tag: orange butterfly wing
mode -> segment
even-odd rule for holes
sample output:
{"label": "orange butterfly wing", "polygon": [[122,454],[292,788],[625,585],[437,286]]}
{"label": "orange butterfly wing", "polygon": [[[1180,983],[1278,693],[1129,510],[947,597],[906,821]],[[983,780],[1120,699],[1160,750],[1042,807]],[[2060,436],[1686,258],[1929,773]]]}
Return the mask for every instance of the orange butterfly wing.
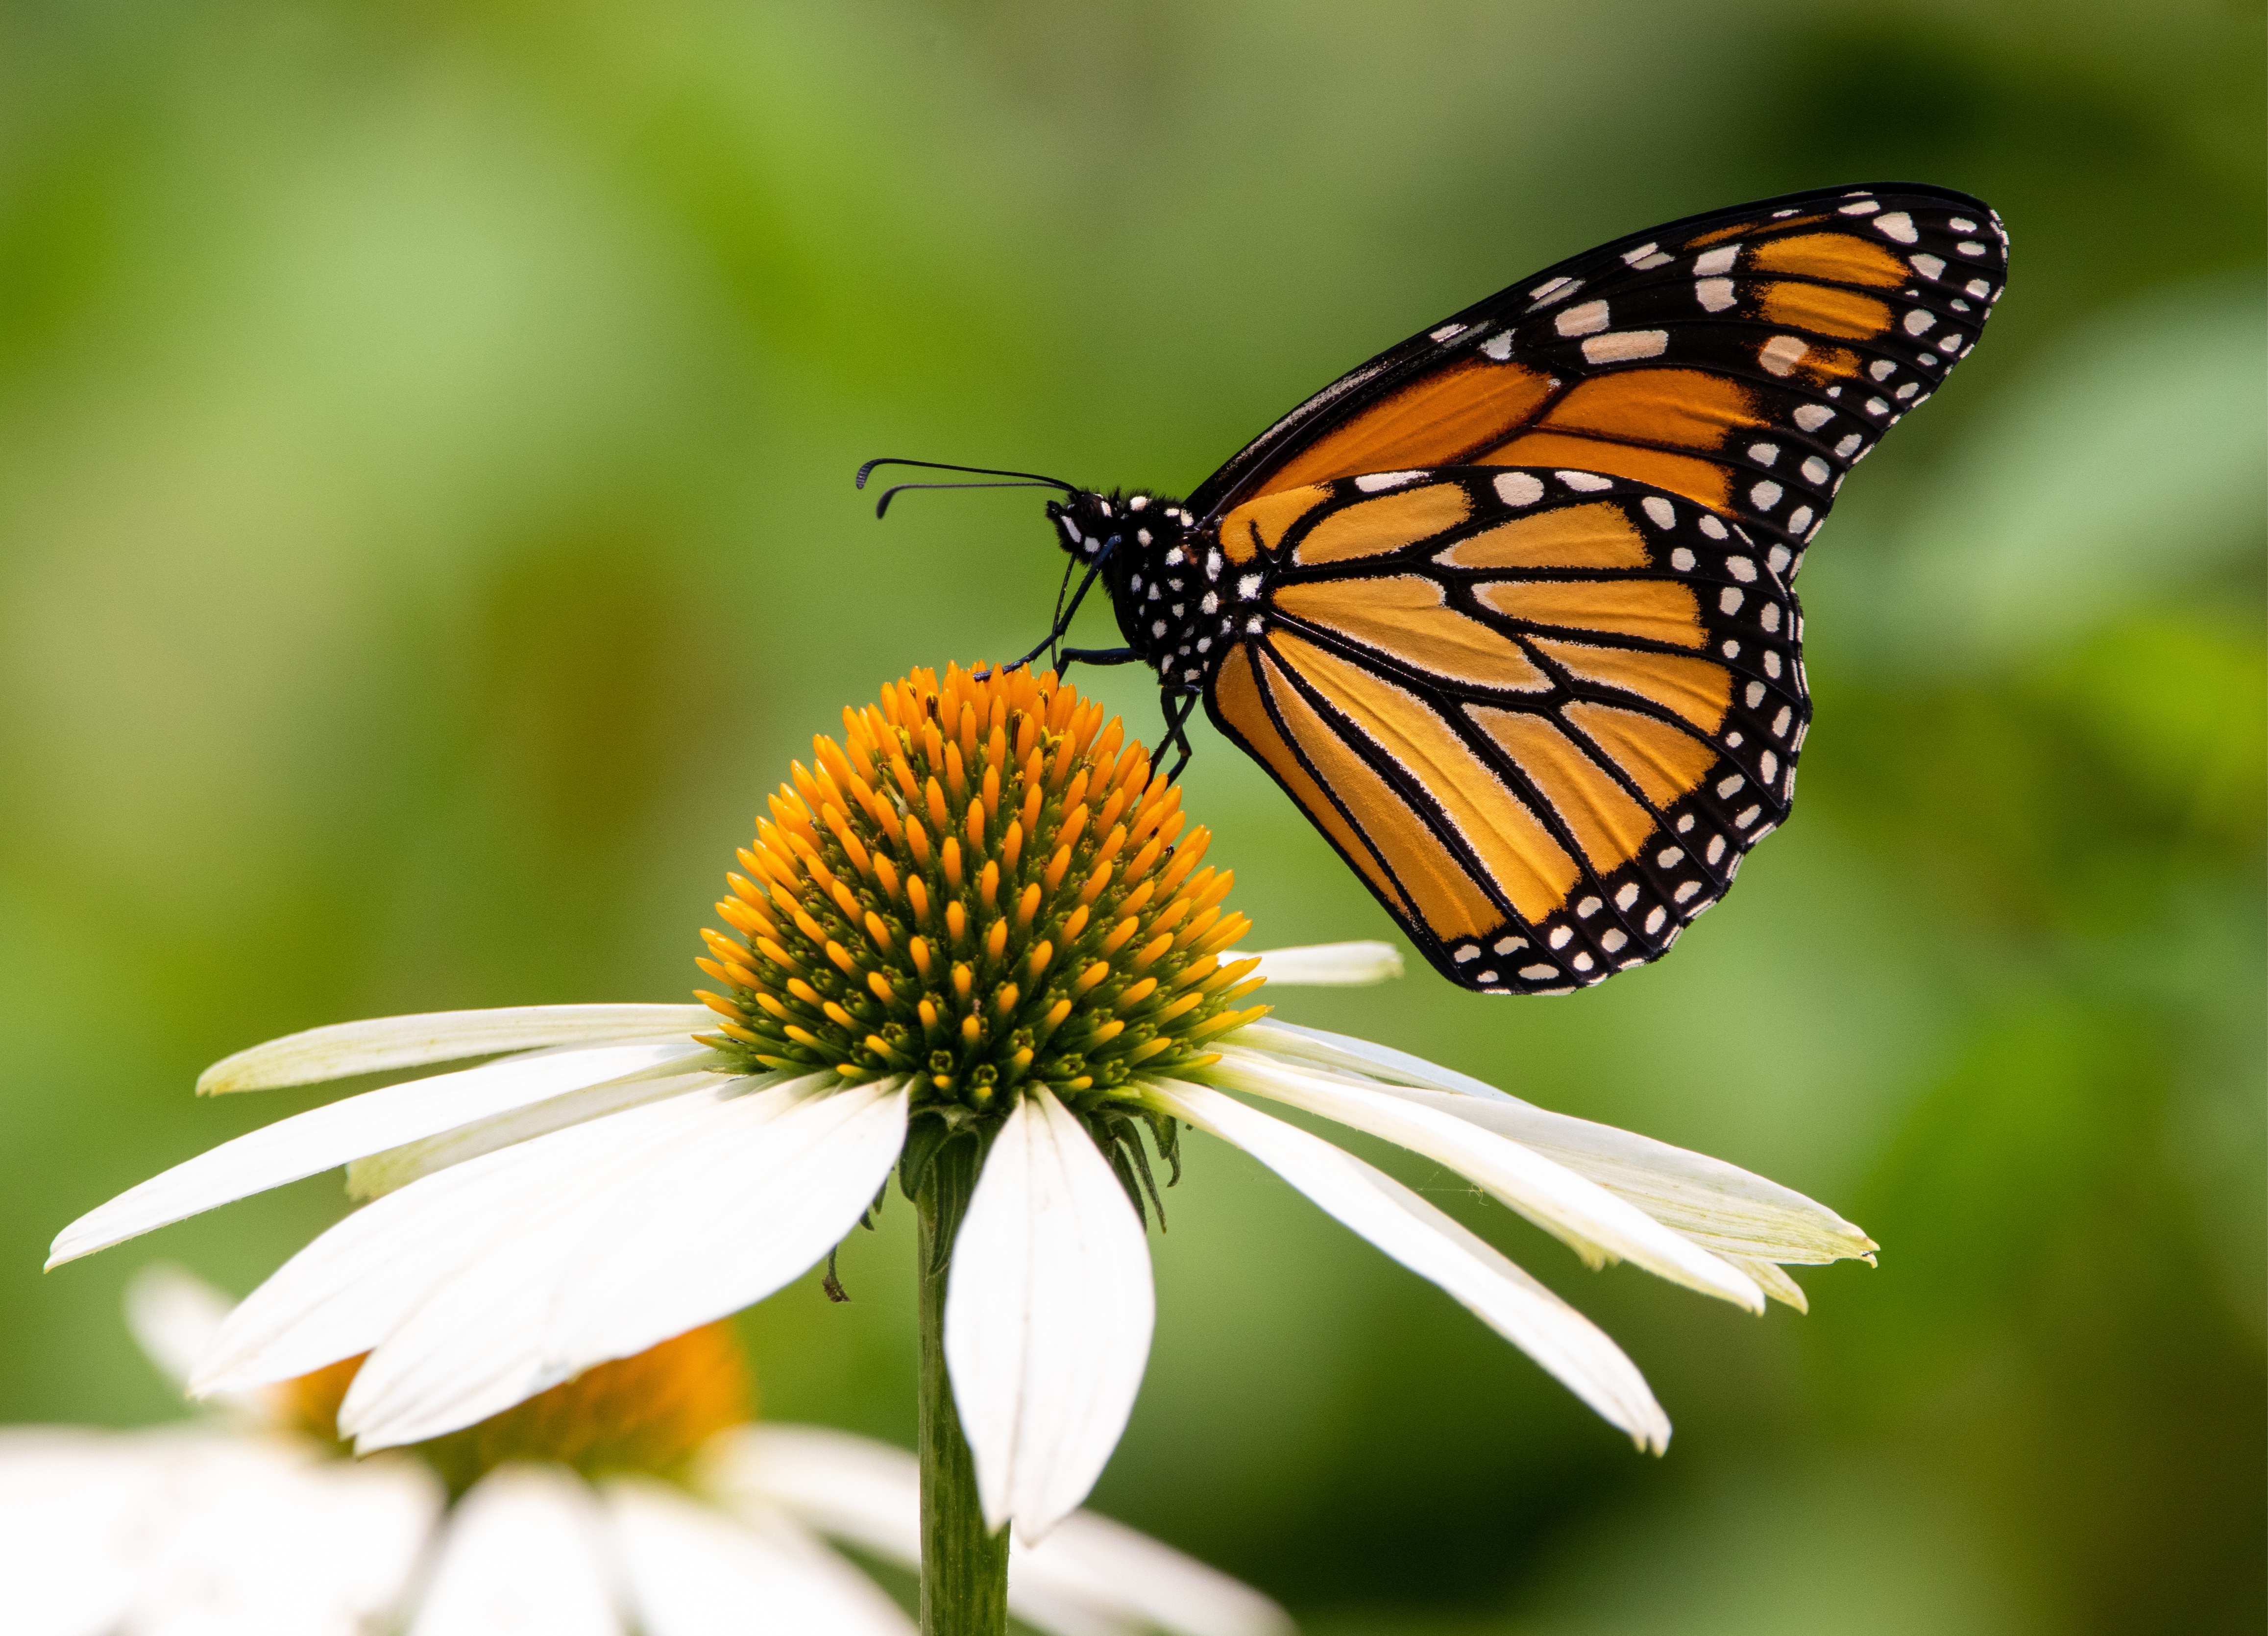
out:
{"label": "orange butterfly wing", "polygon": [[1208,714],[1276,777],[1445,975],[1484,991],[1562,992],[1657,956],[1728,888],[1746,851],[1786,817],[1808,714],[1793,578],[1847,470],[1967,352],[2003,285],[2007,240],[1994,214],[1966,195],[1919,188],[1873,188],[1791,196],[1660,228],[1587,254],[1491,298],[1336,381],[1228,462],[1189,502],[1223,552],[1226,645],[1206,682]]}
{"label": "orange butterfly wing", "polygon": [[1705,510],[1651,486],[1585,473],[1463,467],[1373,487],[1357,478],[1285,492],[1276,508],[1289,522],[1254,542],[1269,571],[1239,608],[1241,636],[1218,670],[1207,704],[1213,721],[1271,771],[1445,974],[1485,991],[1561,991],[1656,956],[1728,886],[1744,851],[1785,817],[1808,714],[1786,546],[1760,545]]}
{"label": "orange butterfly wing", "polygon": [[1358,474],[1472,464],[1571,467],[1645,482],[1800,546],[1817,530],[1845,473],[1968,352],[2004,284],[2007,246],[1997,216],[1968,195],[1918,188],[1880,188],[1797,195],[1677,223],[1594,250],[1498,294],[1350,373],[1249,446],[1191,497],[1192,511],[1218,520],[1270,493]]}

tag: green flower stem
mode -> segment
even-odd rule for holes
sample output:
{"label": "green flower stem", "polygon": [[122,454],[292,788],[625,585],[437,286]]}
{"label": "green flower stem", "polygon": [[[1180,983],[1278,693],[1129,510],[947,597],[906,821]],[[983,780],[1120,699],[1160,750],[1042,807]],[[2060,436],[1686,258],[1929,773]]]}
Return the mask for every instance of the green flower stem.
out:
{"label": "green flower stem", "polygon": [[1008,1529],[991,1536],[985,1528],[973,1462],[953,1397],[943,1345],[944,1313],[953,1241],[976,1181],[981,1150],[976,1140],[948,1140],[937,1151],[922,1175],[915,1199],[919,1225],[920,1338],[918,1422],[922,1546],[920,1628],[924,1636],[1002,1636],[1006,1629],[1006,1582],[1010,1543]]}

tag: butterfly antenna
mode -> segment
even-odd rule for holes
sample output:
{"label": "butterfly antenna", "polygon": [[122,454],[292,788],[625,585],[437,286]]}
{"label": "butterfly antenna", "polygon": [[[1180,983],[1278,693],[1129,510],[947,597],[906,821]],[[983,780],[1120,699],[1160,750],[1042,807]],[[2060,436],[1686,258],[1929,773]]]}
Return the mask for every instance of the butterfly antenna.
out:
{"label": "butterfly antenna", "polygon": [[1007,483],[908,483],[896,485],[885,491],[878,502],[876,514],[879,519],[885,514],[891,497],[907,489],[968,489],[1042,486],[1055,488],[1070,496],[1079,493],[1076,486],[1059,479],[1022,471],[966,467],[959,465],[887,457],[868,461],[858,469],[853,485],[863,490],[871,474],[879,467],[890,465],[965,473],[974,475],[1018,480]]}

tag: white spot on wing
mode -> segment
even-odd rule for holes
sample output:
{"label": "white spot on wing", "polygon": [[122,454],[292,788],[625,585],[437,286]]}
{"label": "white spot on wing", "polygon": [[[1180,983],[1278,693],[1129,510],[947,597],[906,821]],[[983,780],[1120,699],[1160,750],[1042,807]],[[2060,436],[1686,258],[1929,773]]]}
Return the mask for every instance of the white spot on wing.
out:
{"label": "white spot on wing", "polygon": [[1513,346],[1513,333],[1507,330],[1491,336],[1480,345],[1481,353],[1498,362],[1508,360]]}
{"label": "white spot on wing", "polygon": [[1659,496],[1649,496],[1643,500],[1642,506],[1646,515],[1658,526],[1665,529],[1674,527],[1675,523],[1675,512],[1670,502]]}
{"label": "white spot on wing", "polygon": [[1494,487],[1500,498],[1508,505],[1518,506],[1532,505],[1543,497],[1544,491],[1543,483],[1533,475],[1524,472],[1510,472],[1498,475],[1494,481]]}
{"label": "white spot on wing", "polygon": [[1941,276],[1946,264],[1940,257],[1926,254],[1918,254],[1909,258],[1911,264],[1926,278],[1934,281]]}
{"label": "white spot on wing", "polygon": [[1798,407],[1793,416],[1793,423],[1805,432],[1815,432],[1833,418],[1833,411],[1822,405],[1807,403]]}
{"label": "white spot on wing", "polygon": [[1733,272],[1741,246],[1737,243],[1710,249],[1696,258],[1693,269],[1697,277],[1709,277]]}
{"label": "white spot on wing", "polygon": [[1789,375],[1808,350],[1808,343],[1797,337],[1790,335],[1775,335],[1769,340],[1759,349],[1759,362],[1770,373],[1782,377]]}
{"label": "white spot on wing", "polygon": [[1402,485],[1422,477],[1425,474],[1417,469],[1392,472],[1366,474],[1357,476],[1354,480],[1357,489],[1366,493],[1373,493]]}
{"label": "white spot on wing", "polygon": [[1815,484],[1824,484],[1831,475],[1830,469],[1824,461],[1815,456],[1806,457],[1800,468],[1801,474],[1807,481]]}
{"label": "white spot on wing", "polygon": [[1908,212],[1899,211],[1882,214],[1873,224],[1877,229],[1897,243],[1911,245],[1918,241],[1918,233]]}
{"label": "white spot on wing", "polygon": [[1729,277],[1698,280],[1695,287],[1697,298],[1703,308],[1712,313],[1726,311],[1735,304],[1734,284]]}
{"label": "white spot on wing", "polygon": [[1563,484],[1572,490],[1586,492],[1594,492],[1609,489],[1612,486],[1612,479],[1593,473],[1572,470],[1559,470],[1555,475]]}
{"label": "white spot on wing", "polygon": [[1768,511],[1777,505],[1782,495],[1781,488],[1777,483],[1764,481],[1753,485],[1749,492],[1750,502],[1760,511]]}
{"label": "white spot on wing", "polygon": [[1586,360],[1593,364],[1603,364],[1657,357],[1666,352],[1668,338],[1667,330],[1653,329],[1594,335],[1584,341],[1582,350]]}
{"label": "white spot on wing", "polygon": [[1609,322],[1609,304],[1603,300],[1593,300],[1564,309],[1556,318],[1555,326],[1559,335],[1570,337],[1594,334],[1604,330]]}

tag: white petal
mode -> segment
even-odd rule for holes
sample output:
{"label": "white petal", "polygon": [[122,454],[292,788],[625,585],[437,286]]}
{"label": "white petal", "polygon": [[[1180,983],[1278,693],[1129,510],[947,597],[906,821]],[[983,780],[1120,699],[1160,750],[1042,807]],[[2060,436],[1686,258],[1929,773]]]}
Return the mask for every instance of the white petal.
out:
{"label": "white petal", "polygon": [[[1403,975],[1402,954],[1393,945],[1380,941],[1351,941],[1255,951],[1261,962],[1256,974],[1276,984],[1324,986],[1362,986],[1378,984]],[[1219,956],[1224,966],[1248,956],[1245,951],[1233,951]]]}
{"label": "white petal", "polygon": [[[477,1156],[604,1115],[715,1085],[718,1077],[706,1071],[613,1080],[554,1097],[350,1161],[347,1168],[347,1190],[351,1198],[365,1201],[383,1196],[415,1180]],[[757,1088],[788,1081],[789,1075],[758,1076],[740,1082],[744,1087]]]}
{"label": "white petal", "polygon": [[1775,1263],[1728,1254],[1725,1258],[1754,1278],[1765,1293],[1800,1312],[1808,1313],[1808,1300],[1800,1286]]}
{"label": "white petal", "polygon": [[132,1603],[166,1463],[156,1440],[80,1430],[17,1427],[0,1431],[0,1585],[5,1585],[6,1626],[26,1636],[107,1636]]}
{"label": "white petal", "polygon": [[880,1081],[808,1095],[768,1123],[743,1116],[735,1103],[703,1139],[650,1164],[585,1227],[545,1323],[545,1367],[561,1380],[604,1360],[634,1355],[668,1338],[760,1301],[805,1272],[855,1226],[887,1178],[903,1143],[909,1096],[901,1081]]}
{"label": "white petal", "polygon": [[1877,1247],[1863,1232],[1825,1206],[1786,1187],[1717,1159],[1623,1130],[1538,1108],[1465,1075],[1372,1043],[1270,1021],[1236,1031],[1237,1043],[1452,1094],[1428,1094],[1389,1084],[1386,1088],[1476,1124],[1535,1149],[1632,1202],[1648,1213],[1713,1251],[1778,1262],[1820,1263],[1870,1253]]}
{"label": "white petal", "polygon": [[920,1551],[918,1464],[912,1454],[887,1444],[829,1428],[763,1422],[724,1432],[703,1450],[702,1484],[727,1505],[754,1513],[783,1508],[815,1529],[905,1565],[917,1567]]}
{"label": "white petal", "polygon": [[478,1258],[534,1212],[574,1201],[621,1177],[625,1159],[699,1120],[728,1087],[727,1084],[596,1120],[478,1158],[419,1181],[348,1215],[287,1262],[231,1314],[189,1382],[192,1395],[202,1396],[282,1381],[374,1347],[394,1330],[436,1287]]}
{"label": "white petal", "polygon": [[690,1154],[706,1156],[751,1124],[783,1118],[796,1109],[795,1092],[784,1088],[740,1097],[721,1098],[705,1093],[575,1128],[526,1146],[592,1131],[615,1138],[602,1153],[577,1152],[567,1171],[531,1190],[524,1175],[491,1198],[491,1225],[476,1234],[477,1249],[431,1283],[366,1358],[340,1406],[338,1426],[361,1452],[423,1441],[485,1419],[578,1373],[583,1365],[557,1368],[547,1364],[544,1326],[564,1279],[573,1276],[593,1227],[618,1201],[638,1193]]}
{"label": "white petal", "polygon": [[714,1014],[700,1006],[623,1004],[535,1006],[428,1013],[329,1025],[279,1038],[232,1055],[207,1069],[196,1083],[198,1094],[210,1094],[308,1084],[342,1077],[534,1048],[654,1036],[682,1036],[717,1021]]}
{"label": "white petal", "polygon": [[1523,1350],[1642,1448],[1666,1448],[1669,1424],[1636,1367],[1602,1331],[1486,1243],[1400,1183],[1321,1139],[1270,1117],[1209,1087],[1161,1080],[1150,1086],[1146,1098],[1159,1109],[1220,1137],[1251,1153],[1326,1211],[1396,1260],[1434,1283]]}
{"label": "white petal", "polygon": [[1514,1141],[1381,1087],[1285,1063],[1259,1052],[1226,1046],[1207,1077],[1226,1086],[1271,1097],[1385,1139],[1447,1166],[1576,1248],[1594,1247],[1678,1283],[1760,1312],[1765,1301],[1754,1280],[1606,1190]]}
{"label": "white petal", "polygon": [[123,1627],[139,1636],[353,1636],[378,1623],[397,1604],[425,1543],[442,1497],[429,1472],[411,1463],[387,1462],[367,1469],[320,1459],[305,1447],[247,1437],[212,1439],[169,1469],[158,1515],[143,1554],[143,1580]]}
{"label": "white petal", "polygon": [[[1058,1636],[1084,1636],[1161,1630],[1181,1636],[1284,1636],[1292,1627],[1277,1605],[1232,1579],[1125,1527],[1083,1510],[1071,1514],[1039,1545],[1012,1547],[1008,1590],[1009,1609],[1020,1620]],[[753,1517],[784,1509],[814,1528],[909,1567],[919,1566],[919,1468],[912,1454],[881,1442],[826,1428],[765,1422],[725,1433],[706,1452],[703,1478],[724,1503]]]}
{"label": "white petal", "polygon": [[178,1387],[185,1385],[195,1362],[216,1336],[232,1304],[220,1291],[180,1266],[158,1262],[141,1268],[129,1280],[124,1295],[128,1327],[144,1353],[165,1378]]}
{"label": "white petal", "polygon": [[1235,1031],[1234,1037],[1241,1045],[1278,1056],[1319,1063],[1354,1072],[1412,1085],[1458,1090],[1483,1097],[1510,1101],[1508,1094],[1480,1080],[1397,1050],[1359,1038],[1286,1022],[1270,1018]]}
{"label": "white petal", "polygon": [[[1284,1610],[1250,1588],[1130,1528],[1089,1511],[1076,1512],[1043,1542],[1011,1558],[1009,1595],[1012,1609],[1021,1588],[1025,1604],[1022,1618],[1069,1636],[1074,1611],[1092,1623],[1101,1615],[1123,1629],[1167,1631],[1179,1636],[1289,1636],[1293,1627]],[[1064,1610],[1049,1619],[1039,1610],[1051,1607]]]}
{"label": "white petal", "polygon": [[1142,1224],[1115,1174],[1080,1122],[1042,1086],[1023,1096],[994,1139],[954,1244],[943,1325],[945,1352],[988,1524],[994,1529],[1012,1520],[1020,1539],[1036,1541],[1086,1498],[1123,1431],[1145,1366],[1155,1311],[1151,1268]]}
{"label": "white petal", "polygon": [[606,1497],[631,1601],[644,1636],[741,1636],[753,1632],[810,1632],[814,1636],[912,1636],[914,1625],[877,1585],[784,1516],[737,1520],[651,1480],[631,1479],[609,1484]]}
{"label": "white petal", "polygon": [[71,1223],[55,1240],[48,1266],[51,1267],[228,1202],[339,1166],[355,1159],[591,1085],[683,1065],[714,1054],[689,1040],[593,1047],[502,1062],[371,1091],[297,1115],[233,1139],[155,1176]]}
{"label": "white petal", "polygon": [[1717,1159],[1609,1126],[1552,1112],[1510,1099],[1478,1099],[1447,1092],[1381,1087],[1510,1138],[1589,1177],[1696,1242],[1718,1252],[1769,1261],[1819,1264],[1852,1256],[1870,1256],[1877,1246],[1859,1228],[1800,1192]]}
{"label": "white petal", "polygon": [[618,1636],[624,1627],[618,1615],[600,1514],[587,1485],[565,1471],[548,1467],[505,1466],[491,1472],[473,1488],[453,1513],[434,1573],[409,1636]]}

